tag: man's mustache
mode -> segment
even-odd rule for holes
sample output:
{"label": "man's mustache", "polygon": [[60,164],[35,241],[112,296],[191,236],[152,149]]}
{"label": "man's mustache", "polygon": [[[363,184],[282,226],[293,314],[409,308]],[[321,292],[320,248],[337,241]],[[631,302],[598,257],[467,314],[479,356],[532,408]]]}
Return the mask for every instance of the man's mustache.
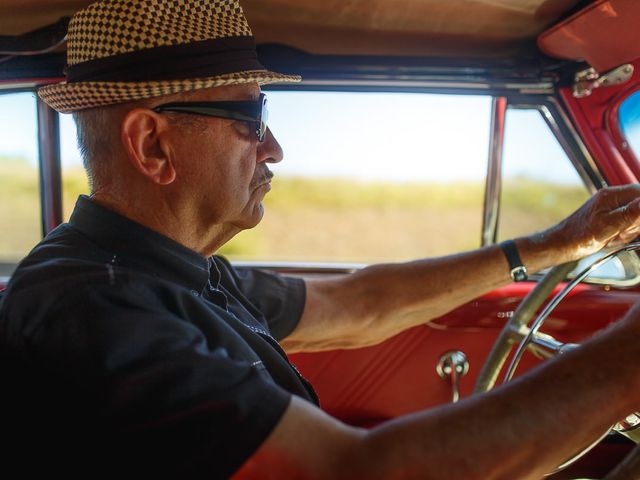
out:
{"label": "man's mustache", "polygon": [[254,188],[267,183],[274,177],[274,173],[267,167],[265,166],[258,169],[255,174],[251,182],[250,187]]}

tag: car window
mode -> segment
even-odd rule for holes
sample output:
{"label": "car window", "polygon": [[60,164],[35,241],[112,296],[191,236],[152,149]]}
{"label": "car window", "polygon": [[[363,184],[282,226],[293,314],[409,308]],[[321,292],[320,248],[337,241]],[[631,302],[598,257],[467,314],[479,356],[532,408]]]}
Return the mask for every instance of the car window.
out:
{"label": "car window", "polygon": [[[235,261],[362,263],[402,260],[453,253],[478,247],[480,242],[490,122],[491,98],[487,96],[464,96],[404,93],[269,91],[268,96],[270,115],[269,126],[285,152],[284,161],[270,166],[275,173],[271,191],[265,199],[265,218],[256,228],[240,233],[219,251]],[[502,190],[498,240],[525,235],[553,225],[580,206],[590,196],[585,185],[537,109],[508,109],[505,127]],[[67,220],[78,194],[88,192],[87,180],[76,144],[75,127],[70,115],[62,115],[60,120],[64,213]],[[603,278],[628,278],[628,270],[619,266],[599,271]]]}
{"label": "car window", "polygon": [[243,232],[222,248],[224,253],[237,260],[264,260],[365,263],[375,261],[393,261],[451,253],[479,246],[490,115],[491,98],[486,96],[461,96],[408,93],[392,93],[272,91],[268,94],[270,114],[270,127],[284,149],[284,161],[271,167],[275,173],[271,191],[265,201],[265,219],[256,229]]}
{"label": "car window", "polygon": [[502,240],[529,234],[552,226],[573,212],[589,198],[589,193],[583,181],[537,109],[510,109],[506,111],[502,179],[502,191],[498,232],[498,239]]}
{"label": "car window", "polygon": [[619,121],[624,135],[627,141],[628,146],[633,149],[636,157],[640,159],[640,91],[632,94],[624,100],[619,109]]}
{"label": "car window", "polygon": [[18,262],[41,238],[41,224],[39,194],[36,100],[31,92],[0,94],[0,233],[0,278],[10,275]]}
{"label": "car window", "polygon": [[[284,149],[285,161],[269,167],[276,173],[265,202],[265,216],[259,227],[240,233],[219,252],[236,261],[281,261],[366,263],[376,261],[392,261],[457,252],[479,247],[491,97],[411,94],[270,91],[268,95],[270,128]],[[89,191],[76,143],[75,126],[70,115],[61,115],[63,204],[66,221],[78,195]]]}
{"label": "car window", "polygon": [[71,115],[63,114],[59,115],[60,135],[62,195],[63,221],[68,221],[79,194],[89,194],[88,179],[83,167],[81,155],[77,147],[76,132],[75,124]]}
{"label": "car window", "polygon": [[[540,231],[557,223],[580,207],[589,197],[588,189],[537,109],[508,109],[505,123],[505,138],[502,177],[502,191],[498,237],[500,241]],[[588,282],[622,285],[632,285],[637,283],[640,270],[640,263],[635,255],[623,252],[602,265],[588,276]],[[574,277],[591,264],[608,253],[611,249],[606,249],[580,261],[569,277]]]}

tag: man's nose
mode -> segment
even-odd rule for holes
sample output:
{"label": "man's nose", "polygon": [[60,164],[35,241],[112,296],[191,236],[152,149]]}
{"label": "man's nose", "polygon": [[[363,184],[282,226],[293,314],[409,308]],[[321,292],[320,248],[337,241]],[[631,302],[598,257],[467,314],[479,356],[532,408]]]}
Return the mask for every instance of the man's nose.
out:
{"label": "man's nose", "polygon": [[268,127],[263,142],[259,142],[257,151],[258,155],[257,160],[258,162],[277,163],[283,159],[283,152],[282,148]]}

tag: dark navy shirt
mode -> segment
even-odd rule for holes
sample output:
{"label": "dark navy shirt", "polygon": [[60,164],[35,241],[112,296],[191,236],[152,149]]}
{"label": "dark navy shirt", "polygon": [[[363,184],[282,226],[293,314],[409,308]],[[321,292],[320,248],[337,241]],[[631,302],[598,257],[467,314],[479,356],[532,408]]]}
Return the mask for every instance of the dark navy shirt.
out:
{"label": "dark navy shirt", "polygon": [[3,423],[15,426],[14,456],[25,453],[46,463],[48,473],[58,470],[92,477],[126,472],[147,475],[227,478],[259,447],[280,419],[293,393],[317,404],[315,392],[290,363],[277,341],[293,331],[302,313],[305,298],[304,281],[260,271],[237,272],[221,257],[207,258],[81,196],[69,223],[56,228],[22,261],[9,283],[0,307],[0,342],[6,394],[2,400]]}

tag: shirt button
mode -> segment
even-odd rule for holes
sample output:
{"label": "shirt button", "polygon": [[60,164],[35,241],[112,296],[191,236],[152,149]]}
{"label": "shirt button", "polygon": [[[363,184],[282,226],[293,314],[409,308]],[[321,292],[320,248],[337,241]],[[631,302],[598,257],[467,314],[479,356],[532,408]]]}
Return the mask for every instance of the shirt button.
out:
{"label": "shirt button", "polygon": [[195,290],[191,290],[191,292],[194,296],[198,296],[200,295],[199,292],[198,292]]}

